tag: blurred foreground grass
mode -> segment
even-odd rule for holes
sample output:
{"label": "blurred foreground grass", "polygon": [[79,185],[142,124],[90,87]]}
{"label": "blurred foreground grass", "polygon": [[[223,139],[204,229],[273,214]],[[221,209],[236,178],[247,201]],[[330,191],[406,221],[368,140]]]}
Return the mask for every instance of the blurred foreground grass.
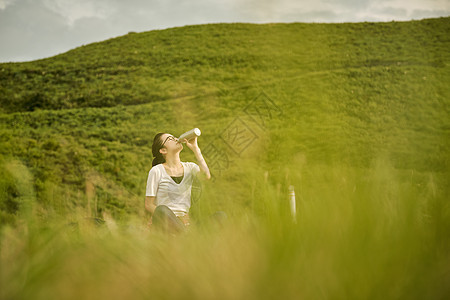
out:
{"label": "blurred foreground grass", "polygon": [[[288,171],[289,175],[276,186],[271,183],[271,173],[252,169],[242,184],[251,188],[249,209],[234,213],[232,201],[221,206],[230,215],[224,226],[205,221],[213,208],[200,201],[193,208],[197,219],[190,232],[177,236],[169,236],[148,230],[140,217],[118,223],[104,214],[105,224],[97,225],[84,219],[85,214],[82,209],[63,219],[54,219],[40,222],[37,210],[32,207],[15,227],[3,226],[1,236],[1,299],[318,299],[446,299],[450,293],[450,238],[448,234],[450,223],[450,208],[448,202],[447,175],[435,172],[419,172],[395,169],[385,157],[374,160],[370,168],[358,168],[342,165],[304,164]],[[288,212],[286,184],[294,184],[296,191],[298,222],[293,223]],[[204,192],[207,196],[216,191],[217,185],[207,185]]]}

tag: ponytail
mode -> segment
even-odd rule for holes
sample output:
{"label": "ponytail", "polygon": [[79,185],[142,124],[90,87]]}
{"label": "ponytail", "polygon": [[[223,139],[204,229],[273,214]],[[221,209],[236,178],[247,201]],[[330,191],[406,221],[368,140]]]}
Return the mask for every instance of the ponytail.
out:
{"label": "ponytail", "polygon": [[154,166],[165,162],[165,158],[163,156],[159,151],[162,147],[163,141],[161,140],[161,136],[165,133],[157,133],[154,138],[152,148],[152,153],[154,158],[152,162],[152,167],[154,167]]}
{"label": "ponytail", "polygon": [[164,157],[162,157],[162,153],[161,155],[154,158],[152,162],[152,167],[159,164],[164,163],[165,161]]}

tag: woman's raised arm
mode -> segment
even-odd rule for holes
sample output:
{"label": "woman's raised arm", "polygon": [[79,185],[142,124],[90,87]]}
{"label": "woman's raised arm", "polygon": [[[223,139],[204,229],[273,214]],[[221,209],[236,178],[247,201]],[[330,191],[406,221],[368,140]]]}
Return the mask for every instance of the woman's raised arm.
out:
{"label": "woman's raised arm", "polygon": [[211,179],[211,175],[208,167],[199,147],[197,143],[197,136],[189,141],[185,138],[186,145],[193,151],[196,158],[201,171],[205,176],[207,180]]}

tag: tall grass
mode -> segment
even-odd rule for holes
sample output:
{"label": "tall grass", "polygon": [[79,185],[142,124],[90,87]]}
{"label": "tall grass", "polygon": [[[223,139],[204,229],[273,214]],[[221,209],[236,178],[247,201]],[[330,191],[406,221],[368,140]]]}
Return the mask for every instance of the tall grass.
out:
{"label": "tall grass", "polygon": [[[311,165],[305,162],[302,168],[286,171],[290,175],[280,179],[271,178],[272,174],[254,170],[244,181],[251,189],[245,194],[249,201],[248,209],[233,214],[233,201],[221,202],[220,207],[209,207],[204,197],[192,208],[198,210],[191,230],[184,234],[172,236],[148,229],[138,216],[120,224],[105,215],[106,224],[101,225],[90,222],[82,211],[75,212],[70,219],[56,219],[30,226],[30,218],[23,219],[17,227],[3,226],[1,237],[1,299],[178,299],[380,299],[445,299],[449,294],[450,239],[448,233],[450,214],[444,173],[424,173],[395,169],[386,158],[375,159],[371,168],[357,168],[344,165]],[[286,184],[295,184],[298,220],[293,224],[288,208]],[[218,208],[230,213],[224,227],[208,219],[209,212]],[[208,185],[205,193],[221,192],[213,185]]]}

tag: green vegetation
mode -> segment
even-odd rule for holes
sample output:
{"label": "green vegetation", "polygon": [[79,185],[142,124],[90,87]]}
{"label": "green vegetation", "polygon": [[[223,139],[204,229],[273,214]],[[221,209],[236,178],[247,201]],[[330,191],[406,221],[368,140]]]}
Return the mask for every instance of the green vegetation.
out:
{"label": "green vegetation", "polygon": [[[448,273],[450,258],[449,150],[450,134],[450,18],[405,22],[337,24],[209,24],[133,34],[81,47],[51,58],[27,63],[0,64],[0,227],[1,257],[0,299],[135,298],[314,299],[365,299],[369,298],[444,299],[450,295]],[[198,141],[215,180],[201,183],[201,194],[191,207],[195,226],[185,235],[170,238],[146,229],[147,217],[143,205],[147,175],[151,167],[151,144],[155,133],[163,131],[177,135],[196,126],[203,131]],[[292,224],[287,199],[289,185],[295,186],[298,220]],[[211,212],[224,209],[229,217],[225,227],[217,227],[207,221]],[[225,133],[234,127],[244,132],[243,139],[229,147],[233,139]],[[181,155],[183,161],[196,161],[186,146]]]}

